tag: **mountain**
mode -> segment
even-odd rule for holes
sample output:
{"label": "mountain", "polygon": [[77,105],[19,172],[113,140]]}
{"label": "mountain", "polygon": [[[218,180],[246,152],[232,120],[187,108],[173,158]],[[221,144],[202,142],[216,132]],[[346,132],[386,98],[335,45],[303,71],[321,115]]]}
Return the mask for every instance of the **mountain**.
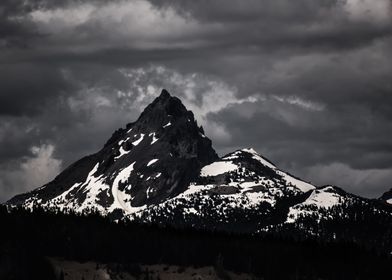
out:
{"label": "mountain", "polygon": [[380,200],[384,201],[389,204],[392,204],[392,187],[391,189],[383,194],[380,198]]}
{"label": "mountain", "polygon": [[120,209],[126,212],[132,212],[152,204],[160,203],[185,191],[191,181],[196,178],[201,167],[212,162],[218,158],[211,145],[211,141],[205,136],[202,128],[197,125],[193,113],[187,110],[178,98],[171,97],[167,91],[163,90],[160,96],[146,108],[136,122],[128,124],[125,129],[116,130],[100,151],[95,154],[85,157],[70,166],[59,175],[51,182],[32,192],[14,197],[8,203],[12,205],[22,205],[26,207],[37,205],[56,207],[60,209],[68,209],[80,212],[94,210],[106,215]]}
{"label": "mountain", "polygon": [[[147,107],[136,121],[114,132],[101,150],[94,154],[83,158],[67,168],[51,182],[33,191],[16,196],[7,202],[9,209],[20,207],[30,209],[41,208],[56,212],[72,212],[88,214],[97,212],[114,220],[130,220],[145,223],[171,225],[177,227],[190,227],[198,229],[243,233],[260,234],[267,232],[279,232],[280,234],[322,236],[327,239],[346,238],[350,240],[362,240],[367,244],[374,242],[392,249],[389,233],[392,229],[392,207],[379,200],[371,200],[350,194],[335,186],[315,186],[296,177],[276,167],[273,163],[250,148],[237,150],[220,158],[212,147],[211,140],[206,137],[202,128],[197,125],[193,113],[187,110],[178,98],[172,96],[164,89],[161,94]],[[368,229],[366,234],[362,233],[364,228]]]}

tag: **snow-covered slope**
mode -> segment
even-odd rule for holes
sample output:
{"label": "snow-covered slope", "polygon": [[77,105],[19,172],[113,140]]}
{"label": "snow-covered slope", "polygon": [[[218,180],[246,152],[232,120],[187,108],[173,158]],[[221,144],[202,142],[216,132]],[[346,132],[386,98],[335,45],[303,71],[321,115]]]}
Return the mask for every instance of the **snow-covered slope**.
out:
{"label": "snow-covered slope", "polygon": [[230,154],[223,157],[223,160],[240,160],[246,158],[249,160],[254,160],[260,163],[265,168],[269,168],[273,172],[279,177],[281,177],[283,184],[287,186],[291,186],[295,187],[301,191],[306,192],[311,190],[316,187],[311,184],[301,180],[283,171],[278,169],[275,165],[265,158],[260,155],[252,148],[243,149]]}
{"label": "snow-covered slope", "polygon": [[29,193],[16,196],[7,203],[11,205],[20,205],[31,208],[35,205],[68,211],[85,212],[97,211],[104,215],[119,211],[129,214],[144,208],[151,204],[157,204],[177,195],[182,192],[198,177],[201,168],[219,158],[211,145],[211,141],[205,136],[202,128],[198,126],[192,113],[185,108],[179,99],[171,96],[167,91],[163,90],[160,96],[147,107],[136,122],[128,124],[126,128],[117,130],[99,152],[81,159],[66,169],[51,182],[40,188]]}
{"label": "snow-covered slope", "polygon": [[150,222],[184,224],[190,223],[202,227],[207,226],[211,228],[223,228],[231,223],[242,225],[233,230],[240,231],[243,226],[255,232],[264,226],[264,221],[256,221],[273,214],[281,200],[289,198],[307,196],[307,192],[315,189],[314,186],[291,176],[279,169],[252,149],[242,149],[229,154],[214,162],[203,167],[200,171],[200,176],[182,193],[160,204],[153,205],[127,218]]}
{"label": "snow-covered slope", "polygon": [[308,198],[302,202],[290,207],[287,220],[288,223],[292,223],[296,222],[298,218],[307,216],[311,215],[316,216],[318,221],[321,219],[328,219],[328,214],[324,215],[325,212],[319,210],[328,210],[336,206],[342,205],[342,203],[351,201],[355,199],[355,197],[346,193],[342,190],[336,187],[332,186],[325,186],[313,190]]}

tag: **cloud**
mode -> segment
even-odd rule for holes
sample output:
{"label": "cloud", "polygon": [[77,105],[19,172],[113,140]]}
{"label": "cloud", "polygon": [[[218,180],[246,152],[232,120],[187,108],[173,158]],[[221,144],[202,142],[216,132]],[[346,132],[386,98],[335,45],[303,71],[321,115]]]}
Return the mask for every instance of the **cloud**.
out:
{"label": "cloud", "polygon": [[[237,98],[237,89],[220,80],[219,78],[195,72],[183,74],[173,69],[160,65],[151,65],[148,67],[144,67],[133,69],[120,69],[120,72],[129,79],[129,93],[119,93],[119,97],[125,97],[128,101],[131,96],[137,96],[135,107],[140,105],[138,102],[144,103],[144,106],[148,104],[160,93],[161,89],[165,87],[175,95],[180,97],[186,105],[200,118],[204,118],[208,113],[217,112],[232,104],[239,104],[248,101],[256,102],[256,98],[252,96],[245,99]],[[135,100],[131,98],[132,105]]]}
{"label": "cloud", "polygon": [[[231,106],[209,116],[212,120],[226,124],[227,133],[231,135],[232,141],[223,145],[222,150],[227,151],[244,146],[252,146],[283,167],[292,168],[293,173],[302,167],[320,164],[329,164],[335,162],[341,162],[355,169],[364,170],[374,168],[384,169],[392,167],[390,163],[391,153],[391,147],[386,136],[392,132],[392,128],[388,120],[379,118],[370,110],[363,106],[351,107],[351,112],[341,108],[328,105],[321,109],[311,110],[306,106],[276,98],[275,94],[271,96],[266,95],[264,99],[260,99],[255,103],[245,103],[235,106]],[[302,103],[313,102],[303,99]],[[350,108],[348,103],[345,108]]]}
{"label": "cloud", "polygon": [[208,115],[221,111],[225,108],[246,102],[253,103],[257,101],[257,97],[253,96],[249,96],[245,98],[237,98],[237,88],[231,86],[215,77],[201,74],[196,72],[184,74],[172,69],[162,66],[152,65],[146,68],[128,69],[121,69],[120,71],[124,76],[128,78],[130,83],[127,92],[118,91],[118,97],[121,99],[120,104],[134,108],[146,107],[160,92],[162,88],[166,88],[176,96],[180,98],[188,109],[194,112],[196,118],[200,124],[202,124],[208,136],[215,140],[217,145],[221,143],[227,143],[231,137],[226,130],[224,124],[208,118]]}
{"label": "cloud", "polygon": [[[0,3],[0,142],[0,163],[6,179],[14,170],[21,170],[20,163],[33,156],[30,149],[50,142],[54,147],[53,158],[61,160],[63,168],[82,156],[97,151],[114,130],[137,118],[141,110],[164,88],[180,98],[193,111],[220,154],[242,147],[252,146],[282,167],[305,178],[309,176],[317,183],[324,183],[324,176],[316,177],[317,173],[330,172],[344,185],[353,186],[365,194],[367,189],[355,181],[356,172],[371,173],[374,184],[364,181],[371,193],[377,193],[388,177],[382,174],[391,169],[392,147],[389,140],[392,133],[392,16],[390,0],[348,0],[321,1],[305,0],[229,0],[202,1],[184,0],[147,1],[61,0],[5,0]],[[348,167],[341,169],[353,175],[343,179],[335,165]],[[321,168],[307,172],[313,165]]]}
{"label": "cloud", "polygon": [[350,18],[354,20],[365,21],[372,21],[381,23],[383,22],[387,22],[390,20],[390,16],[392,11],[391,2],[388,0],[370,1],[372,0],[347,0],[345,4],[345,8],[348,13]]}
{"label": "cloud", "polygon": [[387,0],[382,0],[374,6],[372,1],[358,0],[315,1],[303,0],[293,2],[288,0],[268,1],[258,1],[252,0],[246,1],[232,0],[228,6],[225,0],[219,0],[212,3],[208,1],[195,1],[182,0],[160,1],[150,0],[159,7],[170,7],[185,15],[205,23],[226,24],[226,29],[215,36],[215,40],[222,40],[220,45],[231,46],[246,45],[253,48],[271,51],[282,49],[289,49],[298,51],[309,50],[315,51],[354,48],[368,43],[375,39],[390,35],[391,11]]}
{"label": "cloud", "polygon": [[36,65],[28,63],[16,63],[9,65],[0,67],[0,96],[0,115],[29,116],[37,114],[51,104],[52,101],[60,96],[66,95],[73,89],[73,85],[65,78],[61,70],[46,66],[37,67]]}
{"label": "cloud", "polygon": [[51,48],[57,48],[72,47],[73,51],[83,51],[114,47],[141,49],[182,47],[193,46],[202,43],[194,39],[197,34],[201,32],[202,24],[194,20],[184,18],[171,8],[157,9],[148,2],[141,0],[123,1],[108,2],[98,5],[87,3],[81,3],[49,9],[39,9],[31,11],[28,18],[35,24],[40,33],[48,35],[51,43]]}
{"label": "cloud", "polygon": [[53,179],[60,172],[62,161],[53,157],[55,147],[50,144],[43,144],[40,146],[33,146],[30,150],[31,156],[25,157],[21,160],[13,163],[13,166],[8,166],[9,169],[2,169],[0,172],[0,201],[2,202],[9,198],[9,196],[28,191],[32,189],[32,187],[37,187],[42,185]]}
{"label": "cloud", "polygon": [[305,177],[312,181],[316,181],[320,184],[327,185],[335,184],[350,192],[368,197],[372,197],[376,198],[380,197],[383,192],[390,188],[392,179],[392,169],[372,169],[362,170],[354,169],[342,163],[333,163],[328,165],[318,165],[310,167],[303,171]]}

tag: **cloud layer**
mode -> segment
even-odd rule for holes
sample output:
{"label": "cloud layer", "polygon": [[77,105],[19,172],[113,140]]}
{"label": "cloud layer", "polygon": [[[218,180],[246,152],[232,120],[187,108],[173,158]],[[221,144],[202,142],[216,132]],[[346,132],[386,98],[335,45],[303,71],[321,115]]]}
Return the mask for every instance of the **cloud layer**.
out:
{"label": "cloud layer", "polygon": [[154,0],[112,1],[96,0],[38,1],[4,0],[0,4],[0,138],[1,201],[44,183],[73,161],[100,148],[115,129],[135,119],[143,108],[164,88],[181,98],[188,107],[193,110],[220,154],[242,147],[252,146],[278,165],[303,178],[318,184],[335,184],[355,193],[375,198],[391,186],[392,172],[392,63],[392,5],[390,0],[319,0],[275,0],[219,0],[213,1],[173,0],[158,1]]}

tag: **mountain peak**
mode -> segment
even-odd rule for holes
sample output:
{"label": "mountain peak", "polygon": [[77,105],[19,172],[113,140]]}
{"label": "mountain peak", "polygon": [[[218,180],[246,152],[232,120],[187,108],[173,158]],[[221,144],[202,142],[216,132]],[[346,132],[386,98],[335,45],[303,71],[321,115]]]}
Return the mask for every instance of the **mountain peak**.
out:
{"label": "mountain peak", "polygon": [[224,156],[223,159],[230,160],[230,159],[247,158],[253,158],[253,159],[258,161],[264,165],[270,168],[275,169],[276,167],[271,161],[264,157],[259,154],[255,149],[251,148],[245,148],[243,149],[237,150]]}
{"label": "mountain peak", "polygon": [[259,155],[257,151],[251,147],[247,148],[244,148],[239,151],[243,152],[250,153],[250,154]]}
{"label": "mountain peak", "polygon": [[[72,208],[84,209],[90,207],[95,207],[103,213],[111,213],[118,209],[128,212],[132,212],[147,205],[161,202],[182,192],[193,181],[197,178],[202,167],[216,160],[218,157],[212,146],[211,140],[207,138],[197,124],[191,111],[188,111],[178,98],[170,95],[166,90],[162,90],[161,94],[150,104],[146,108],[136,121],[128,124],[125,129],[116,130],[100,151],[95,154],[82,159],[69,167],[52,181],[40,189],[34,191],[35,197],[41,199],[42,203],[49,201],[60,201]],[[28,195],[14,199],[13,201],[23,201]]]}
{"label": "mountain peak", "polygon": [[161,93],[152,103],[148,105],[142,113],[137,121],[139,123],[150,125],[156,127],[163,126],[174,121],[182,119],[194,123],[195,121],[193,113],[190,111],[188,111],[179,98],[170,95],[170,94],[167,90],[163,89]]}
{"label": "mountain peak", "polygon": [[160,96],[157,98],[163,99],[167,99],[171,97],[170,93],[165,89],[162,89]]}

